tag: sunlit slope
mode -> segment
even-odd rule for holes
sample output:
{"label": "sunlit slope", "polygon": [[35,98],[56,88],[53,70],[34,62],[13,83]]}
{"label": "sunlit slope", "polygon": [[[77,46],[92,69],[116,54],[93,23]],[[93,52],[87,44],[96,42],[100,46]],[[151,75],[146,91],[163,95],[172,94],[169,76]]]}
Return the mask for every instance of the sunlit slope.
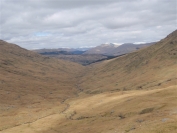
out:
{"label": "sunlit slope", "polygon": [[124,56],[85,67],[72,63],[44,57],[22,49],[15,45],[9,44],[1,41],[0,46],[0,82],[0,133],[75,133],[144,133],[177,133],[177,37],[177,31],[174,32],[159,42],[149,47]]}
{"label": "sunlit slope", "polygon": [[77,75],[82,68],[82,66],[77,64],[46,57],[40,55],[21,48],[19,46],[2,41],[0,41],[0,130],[4,129],[40,118],[54,113],[59,112],[66,107],[61,102],[66,98],[74,96],[77,91],[76,86],[77,79],[76,78]]}
{"label": "sunlit slope", "polygon": [[2,133],[20,133],[18,132],[27,133],[169,133],[176,133],[177,131],[177,86],[171,86],[161,89],[156,89],[147,91],[143,90],[137,90],[122,92],[116,92],[112,93],[108,92],[104,93],[87,96],[81,96],[77,98],[73,99],[69,99],[65,102],[69,105],[67,109],[61,113],[50,115],[41,119],[35,121],[31,123],[27,123],[2,131]]}
{"label": "sunlit slope", "polygon": [[147,89],[145,90],[156,88],[162,88],[171,85],[177,84],[177,31],[175,31],[169,35],[164,39],[153,45],[147,48],[129,54],[109,61],[107,61],[90,66],[90,70],[87,72],[86,76],[82,78],[81,85],[82,89],[87,93],[100,93],[105,91],[128,90],[136,90]]}

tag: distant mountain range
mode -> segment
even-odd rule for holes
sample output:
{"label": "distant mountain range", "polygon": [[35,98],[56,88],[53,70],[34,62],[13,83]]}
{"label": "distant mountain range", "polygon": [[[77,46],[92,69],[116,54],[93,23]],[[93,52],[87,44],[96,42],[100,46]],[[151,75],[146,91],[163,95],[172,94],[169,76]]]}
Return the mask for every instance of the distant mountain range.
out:
{"label": "distant mountain range", "polygon": [[153,42],[151,43],[140,44],[126,43],[121,45],[117,45],[112,43],[108,44],[103,44],[96,47],[90,49],[85,52],[84,54],[100,54],[107,55],[116,56],[132,52],[142,48],[144,48],[153,44],[155,44],[155,42]]}
{"label": "distant mountain range", "polygon": [[121,45],[115,44],[117,43],[102,44],[96,47],[90,48],[76,48],[78,49],[71,48],[67,48],[49,49],[44,49],[32,50],[34,51],[41,54],[46,56],[55,57],[63,60],[67,60],[78,63],[83,65],[87,65],[100,61],[106,60],[117,57],[118,56],[133,52],[139,49],[147,47],[155,43],[153,42],[151,43],[140,44],[126,43]]}
{"label": "distant mountain range", "polygon": [[153,44],[155,44],[155,42],[151,42],[153,43],[138,44],[130,43],[125,43],[121,45],[115,44],[116,43],[102,44],[101,45],[91,48],[76,48],[78,49],[70,48],[66,48],[50,49],[44,49],[32,50],[43,55],[78,55],[85,54],[83,55],[90,54],[95,54],[111,56],[116,56],[132,52],[142,48],[144,48]]}
{"label": "distant mountain range", "polygon": [[84,53],[86,51],[90,49],[88,48],[76,48],[78,49],[70,48],[59,48],[55,49],[42,49],[32,50],[35,52],[39,53],[43,55],[80,55]]}

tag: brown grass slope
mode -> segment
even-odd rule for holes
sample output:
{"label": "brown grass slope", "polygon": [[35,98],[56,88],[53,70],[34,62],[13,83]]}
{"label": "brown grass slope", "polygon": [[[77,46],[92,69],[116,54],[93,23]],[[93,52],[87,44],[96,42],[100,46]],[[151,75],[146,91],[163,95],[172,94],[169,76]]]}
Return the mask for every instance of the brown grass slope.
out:
{"label": "brown grass slope", "polygon": [[45,124],[45,129],[40,129],[36,128],[45,120],[38,121],[29,125],[25,125],[7,131],[10,133],[14,131],[23,131],[21,132],[30,131],[44,133],[70,133],[68,132],[77,133],[150,133],[177,133],[177,68],[177,31],[174,32],[161,41],[150,47],[109,61],[106,61],[89,66],[79,82],[79,88],[84,91],[78,94],[80,95],[75,98],[67,100],[69,108],[63,112],[63,115],[56,115],[46,118],[46,120],[51,120],[53,124]]}
{"label": "brown grass slope", "polygon": [[[83,68],[79,66],[72,68],[74,69],[66,67],[67,71],[62,77],[60,85],[56,84],[55,86],[57,74],[54,68],[58,68],[62,63],[54,65],[51,60],[40,57],[35,65],[35,69],[32,69],[38,78],[29,77],[33,75],[20,76],[22,81],[18,81],[19,73],[12,74],[7,70],[15,70],[15,68],[11,66],[6,70],[9,72],[4,71],[6,67],[2,67],[4,88],[0,90],[1,94],[3,100],[0,101],[1,105],[0,127],[1,129],[0,133],[83,133],[177,133],[177,86],[176,81],[177,75],[177,30],[164,39],[152,46],[141,50],[112,60],[99,63]],[[74,97],[67,98],[66,96],[73,96],[67,91],[60,91],[64,89],[70,91],[72,86],[74,90],[70,93],[76,92],[72,84],[75,83],[80,92]],[[20,62],[17,68],[23,63],[22,72],[27,73],[32,66],[28,67],[31,61],[27,63]],[[11,97],[13,100],[5,99],[10,92],[4,91],[13,87],[20,91],[12,93]],[[27,95],[22,95],[26,93],[25,89],[19,89],[22,83],[29,85],[28,89],[33,88],[34,90],[29,91]],[[41,68],[45,63],[49,73],[46,72],[46,76],[39,73]],[[69,75],[67,77],[72,77],[70,81],[65,80],[65,75]],[[62,95],[67,99],[63,102],[60,103]],[[38,90],[38,85],[42,85],[42,91]],[[20,99],[18,100],[16,94],[20,94]],[[9,84],[8,80],[10,80],[15,84]],[[52,89],[56,87],[60,88],[62,84],[62,89]],[[53,68],[49,69],[52,64]],[[48,80],[52,77],[52,81]],[[26,79],[30,82],[26,83]],[[59,98],[57,94],[63,94],[59,96]],[[12,102],[15,106],[10,104]],[[13,74],[12,78],[9,77]]]}
{"label": "brown grass slope", "polygon": [[[80,88],[84,91],[79,94],[79,97],[72,99],[68,99],[67,103],[71,106],[64,112],[65,116],[58,116],[53,125],[46,125],[46,129],[40,132],[47,133],[66,133],[70,132],[75,133],[123,133],[177,133],[177,58],[177,31],[174,32],[154,45],[136,52],[108,61],[106,61],[92,65],[87,68],[86,75],[80,78]],[[40,123],[34,123],[29,126],[35,129],[35,125]],[[55,119],[51,117],[47,119]]]}
{"label": "brown grass slope", "polygon": [[129,54],[121,57],[119,57],[110,61],[106,61],[98,64],[92,65],[86,76],[82,79],[81,84],[82,88],[88,93],[98,93],[106,91],[129,90],[134,90],[147,89],[145,90],[156,88],[162,88],[167,86],[176,84],[177,82],[177,31],[175,31],[169,35],[164,39],[153,45],[147,48]]}
{"label": "brown grass slope", "polygon": [[1,40],[0,43],[0,130],[2,130],[41,118],[51,114],[57,113],[61,111],[67,106],[61,103],[63,100],[71,96],[75,96],[77,90],[75,85],[77,81],[76,78],[77,74],[82,68],[82,66],[75,63],[71,63],[66,61],[59,60],[42,56],[33,52],[26,50],[14,44],[11,44]]}

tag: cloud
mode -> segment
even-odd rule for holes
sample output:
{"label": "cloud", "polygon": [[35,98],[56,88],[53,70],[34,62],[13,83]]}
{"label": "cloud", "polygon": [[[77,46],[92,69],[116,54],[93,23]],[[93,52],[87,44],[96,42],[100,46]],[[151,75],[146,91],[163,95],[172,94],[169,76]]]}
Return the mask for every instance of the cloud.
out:
{"label": "cloud", "polygon": [[40,48],[74,47],[91,46],[95,46],[107,42],[125,43],[126,42],[151,42],[159,40],[163,38],[168,34],[176,29],[176,0],[133,0],[135,1],[123,0],[118,1],[116,0],[96,0],[94,1],[86,0],[24,0],[26,1],[19,0],[0,0],[0,39],[15,43],[27,49]]}
{"label": "cloud", "polygon": [[43,37],[47,36],[50,36],[52,34],[45,32],[38,32],[33,34],[36,36],[40,36],[38,37],[45,36]]}

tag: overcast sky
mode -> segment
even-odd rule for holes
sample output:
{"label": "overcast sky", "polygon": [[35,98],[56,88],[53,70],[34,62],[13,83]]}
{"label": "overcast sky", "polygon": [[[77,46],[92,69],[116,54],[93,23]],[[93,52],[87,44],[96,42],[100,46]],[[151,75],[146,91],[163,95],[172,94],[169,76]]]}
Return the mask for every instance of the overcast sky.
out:
{"label": "overcast sky", "polygon": [[177,0],[0,0],[0,39],[17,44],[24,48],[30,49],[45,48],[49,48],[70,47],[74,48],[79,47],[96,46],[105,43],[117,43],[142,42],[151,42],[160,40],[176,29],[177,25]]}

